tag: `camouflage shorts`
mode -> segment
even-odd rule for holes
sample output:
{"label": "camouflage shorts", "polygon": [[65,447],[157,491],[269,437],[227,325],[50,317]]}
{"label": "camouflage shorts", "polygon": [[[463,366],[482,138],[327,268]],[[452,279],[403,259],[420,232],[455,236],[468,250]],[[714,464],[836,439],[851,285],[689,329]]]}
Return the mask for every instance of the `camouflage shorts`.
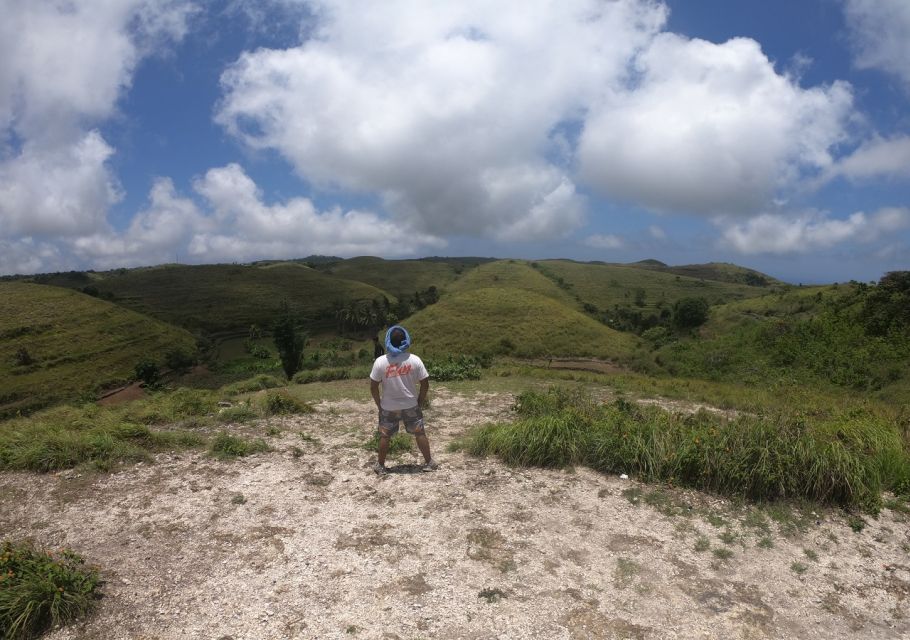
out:
{"label": "camouflage shorts", "polygon": [[382,435],[391,437],[398,431],[400,421],[404,422],[406,432],[412,434],[418,435],[424,433],[425,428],[422,411],[419,407],[416,406],[411,408],[398,410],[389,410],[379,409],[378,429]]}

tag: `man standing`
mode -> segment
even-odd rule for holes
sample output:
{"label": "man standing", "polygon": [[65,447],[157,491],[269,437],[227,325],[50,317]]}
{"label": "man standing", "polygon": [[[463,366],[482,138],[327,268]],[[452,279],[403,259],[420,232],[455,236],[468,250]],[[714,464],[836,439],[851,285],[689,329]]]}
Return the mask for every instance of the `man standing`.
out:
{"label": "man standing", "polygon": [[418,447],[424,458],[423,471],[434,471],[439,467],[431,456],[429,443],[425,433],[425,426],[421,409],[425,405],[429,384],[429,375],[421,359],[408,351],[410,347],[410,336],[403,327],[395,325],[386,332],[386,354],[376,359],[371,372],[371,393],[379,412],[378,428],[379,434],[378,462],[372,467],[378,475],[386,475],[385,460],[390,440],[399,429],[399,423],[403,420],[406,432],[414,435]]}

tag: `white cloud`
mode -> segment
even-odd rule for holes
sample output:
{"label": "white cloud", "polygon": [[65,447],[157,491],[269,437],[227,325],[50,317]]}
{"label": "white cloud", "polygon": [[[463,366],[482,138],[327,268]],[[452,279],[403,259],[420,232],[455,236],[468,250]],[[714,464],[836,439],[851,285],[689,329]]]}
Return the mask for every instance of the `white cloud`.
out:
{"label": "white cloud", "polygon": [[801,88],[794,79],[779,74],[754,40],[739,38],[720,44],[663,33],[636,59],[639,80],[627,90],[607,95],[588,117],[579,145],[580,173],[588,183],[605,195],[632,201],[654,209],[698,213],[749,214],[766,206],[778,192],[793,188],[804,175],[826,168],[831,162],[831,147],[845,138],[845,126],[852,107],[852,95],[848,84],[837,82],[829,87]]}
{"label": "white cloud", "polygon": [[825,179],[829,180],[837,176],[842,176],[852,180],[860,180],[878,177],[910,177],[910,136],[899,135],[889,139],[876,137],[866,142],[849,155],[838,160],[825,175]]}
{"label": "white cloud", "polygon": [[68,2],[10,0],[4,4],[0,30],[0,234],[10,238],[60,234],[93,233],[103,227],[109,206],[119,198],[118,184],[107,163],[114,151],[95,127],[115,114],[118,99],[129,86],[138,61],[167,42],[183,37],[195,6],[183,0],[72,0]]}
{"label": "white cloud", "polygon": [[895,75],[903,82],[906,88],[910,91],[910,9],[910,3],[905,0],[844,0],[846,20],[852,36],[856,52],[855,65],[862,69],[878,69]]}
{"label": "white cloud", "polygon": [[653,239],[657,240],[662,241],[667,239],[667,235],[665,231],[660,227],[656,225],[650,225],[648,230],[649,234]]}
{"label": "white cloud", "polygon": [[605,3],[594,0],[513,0],[499,3],[495,11],[482,1],[415,3],[403,0],[377,3],[338,0],[310,3],[319,21],[313,38],[295,48],[281,50],[262,49],[244,54],[222,77],[225,95],[216,120],[250,147],[278,149],[304,177],[318,184],[379,193],[393,216],[430,234],[464,234],[520,240],[564,235],[581,224],[582,205],[566,167],[547,159],[563,146],[556,130],[563,123],[581,118],[587,105],[607,87],[623,82],[629,57],[648,42],[665,21],[667,10],[662,4],[632,0]]}
{"label": "white cloud", "polygon": [[616,235],[610,234],[595,234],[584,239],[583,244],[589,247],[597,249],[613,250],[623,248],[624,242],[622,238]]}
{"label": "white cloud", "polygon": [[13,240],[6,240],[0,237],[0,274],[27,274],[66,269],[71,263],[62,256],[60,250],[56,245],[46,242],[38,241],[29,237]]}
{"label": "white cloud", "polygon": [[440,239],[420,233],[366,211],[333,209],[319,212],[308,198],[294,198],[282,203],[265,204],[259,189],[238,164],[230,164],[209,171],[194,183],[194,190],[204,199],[204,206],[178,194],[170,179],[158,179],[150,192],[148,207],[134,218],[129,228],[120,233],[110,229],[75,239],[72,243],[73,253],[81,259],[102,268],[156,264],[182,259],[197,262],[245,261],[266,258],[296,258],[311,254],[412,256],[428,248],[440,249],[445,243]]}
{"label": "white cloud", "polygon": [[751,219],[746,222],[729,226],[723,233],[723,241],[730,247],[744,254],[771,253],[775,254],[802,253],[823,249],[852,240],[863,242],[873,242],[892,233],[910,227],[910,208],[884,208],[871,215],[859,211],[844,219],[832,219],[825,213],[811,212],[795,216],[764,214]]}

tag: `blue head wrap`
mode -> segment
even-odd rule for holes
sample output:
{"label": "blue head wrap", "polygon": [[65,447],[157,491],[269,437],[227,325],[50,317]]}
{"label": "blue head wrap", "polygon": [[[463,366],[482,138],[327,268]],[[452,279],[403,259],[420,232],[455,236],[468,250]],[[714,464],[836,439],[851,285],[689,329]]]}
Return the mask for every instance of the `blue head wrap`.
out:
{"label": "blue head wrap", "polygon": [[[394,325],[388,329],[385,339],[385,347],[388,354],[393,355],[397,355],[406,352],[409,348],[411,343],[409,334],[405,328],[399,325]],[[391,339],[392,333],[396,330],[401,330],[404,334],[404,339],[398,348],[392,345]]]}

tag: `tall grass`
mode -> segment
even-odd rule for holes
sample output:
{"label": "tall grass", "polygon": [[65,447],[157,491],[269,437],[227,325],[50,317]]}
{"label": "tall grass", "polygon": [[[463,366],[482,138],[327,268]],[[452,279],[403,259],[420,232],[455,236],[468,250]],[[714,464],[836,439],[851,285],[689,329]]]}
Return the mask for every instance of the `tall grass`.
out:
{"label": "tall grass", "polygon": [[581,392],[552,389],[545,392],[528,391],[520,395],[516,407],[520,419],[513,423],[488,425],[473,431],[463,446],[476,455],[497,455],[510,464],[555,467],[582,464],[604,472],[634,474],[647,481],[664,481],[719,493],[763,500],[798,498],[873,511],[880,505],[882,491],[910,492],[910,457],[907,445],[895,425],[869,411],[855,409],[819,418],[792,413],[739,417],[731,421],[705,412],[689,415],[669,413],[654,407],[643,407],[621,400],[603,406]]}
{"label": "tall grass", "polygon": [[40,550],[27,543],[14,543],[7,540],[0,548],[0,633],[4,640],[15,640],[33,638],[54,626],[68,623],[90,612],[98,596],[97,590],[101,583],[97,570],[86,566],[82,558],[71,551],[64,550],[57,554]]}

